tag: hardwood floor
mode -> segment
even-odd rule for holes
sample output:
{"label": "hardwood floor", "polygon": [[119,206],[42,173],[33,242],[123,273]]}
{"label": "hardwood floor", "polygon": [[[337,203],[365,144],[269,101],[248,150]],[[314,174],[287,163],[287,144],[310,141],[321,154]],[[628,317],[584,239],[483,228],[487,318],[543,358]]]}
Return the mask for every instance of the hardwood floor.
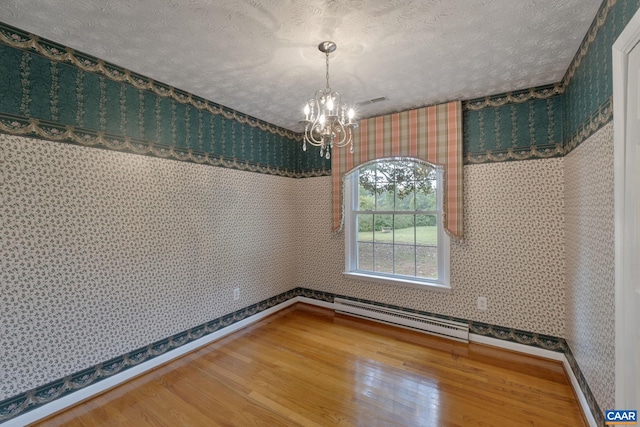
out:
{"label": "hardwood floor", "polygon": [[560,363],[476,344],[466,344],[336,314],[332,311],[303,304],[296,304],[247,328],[131,381],[39,424],[43,426],[410,426],[565,426],[576,427],[585,425],[572,390]]}

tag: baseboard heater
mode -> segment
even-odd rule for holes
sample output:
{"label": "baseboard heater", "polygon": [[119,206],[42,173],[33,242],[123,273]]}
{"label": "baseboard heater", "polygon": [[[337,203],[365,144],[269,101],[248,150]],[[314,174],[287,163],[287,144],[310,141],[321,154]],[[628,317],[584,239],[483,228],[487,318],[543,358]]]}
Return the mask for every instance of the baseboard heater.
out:
{"label": "baseboard heater", "polygon": [[465,342],[469,342],[469,328],[467,324],[403,311],[345,299],[335,298],[334,303],[334,310],[339,313],[372,320],[383,323],[397,326],[439,336],[453,339]]}

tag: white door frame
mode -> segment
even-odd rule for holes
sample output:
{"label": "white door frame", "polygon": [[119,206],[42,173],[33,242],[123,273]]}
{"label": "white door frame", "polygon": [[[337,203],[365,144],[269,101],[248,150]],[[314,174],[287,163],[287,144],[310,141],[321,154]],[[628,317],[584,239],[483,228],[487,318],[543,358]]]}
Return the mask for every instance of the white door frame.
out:
{"label": "white door frame", "polygon": [[631,375],[637,368],[633,359],[634,327],[633,298],[629,298],[629,289],[633,289],[633,269],[638,260],[638,253],[634,251],[629,231],[633,219],[624,214],[628,207],[635,205],[640,189],[640,184],[633,179],[634,174],[625,167],[625,155],[627,147],[626,134],[626,117],[628,69],[627,71],[629,53],[640,41],[640,11],[638,11],[629,22],[613,46],[613,100],[614,122],[614,159],[615,235],[615,401],[617,409],[635,409],[639,396],[635,397],[635,378]]}

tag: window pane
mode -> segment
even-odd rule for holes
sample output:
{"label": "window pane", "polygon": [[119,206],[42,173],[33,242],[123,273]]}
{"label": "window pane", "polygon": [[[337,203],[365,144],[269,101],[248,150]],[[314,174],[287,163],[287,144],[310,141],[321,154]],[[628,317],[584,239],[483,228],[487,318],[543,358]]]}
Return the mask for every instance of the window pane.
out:
{"label": "window pane", "polygon": [[373,222],[374,214],[357,214],[357,241],[364,241],[373,242]]}
{"label": "window pane", "polygon": [[375,210],[375,193],[373,189],[370,191],[361,187],[359,191],[360,194],[357,202],[358,202],[356,209],[362,211],[371,211]]}
{"label": "window pane", "polygon": [[[413,159],[395,158],[371,163],[367,166],[358,168],[356,177],[358,188],[351,201],[345,204],[345,214],[357,216],[345,218],[355,225],[355,232],[348,237],[356,242],[346,242],[355,246],[353,264],[347,267],[352,271],[356,269],[374,274],[416,277],[423,279],[438,280],[438,225],[441,220],[441,209],[438,191],[438,186],[441,170]],[[434,211],[429,213],[419,211]]]}
{"label": "window pane", "polygon": [[396,182],[413,182],[415,179],[415,171],[416,163],[411,160],[403,159],[396,162],[396,175],[395,173]]}
{"label": "window pane", "polygon": [[416,215],[416,244],[419,245],[437,246],[438,243],[437,238],[437,215]]}
{"label": "window pane", "polygon": [[357,269],[362,270],[373,271],[373,243],[358,243],[358,262]]}
{"label": "window pane", "polygon": [[393,263],[393,244],[383,244],[377,243],[374,244],[375,258],[375,271],[379,272],[392,273],[394,272]]}
{"label": "window pane", "polygon": [[394,210],[394,192],[395,184],[392,182],[376,182],[376,202],[375,206],[376,210],[390,211]]}
{"label": "window pane", "polygon": [[417,180],[416,183],[416,210],[437,210],[436,182],[435,180]]}
{"label": "window pane", "polygon": [[375,210],[375,172],[376,166],[374,164],[360,169],[358,177],[359,181],[358,200],[358,210]]}
{"label": "window pane", "polygon": [[415,216],[407,214],[403,215],[397,214],[394,217],[394,243],[399,244],[415,244],[415,233],[414,220]]}
{"label": "window pane", "polygon": [[427,179],[431,180],[435,180],[437,175],[436,169],[426,164],[419,163],[415,163],[415,180],[423,180]]}
{"label": "window pane", "polygon": [[415,186],[413,181],[408,182],[397,182],[395,188],[395,210],[400,211],[415,210]]}
{"label": "window pane", "polygon": [[395,181],[395,165],[393,161],[380,161],[376,163],[376,182],[381,183],[391,183]]}
{"label": "window pane", "polygon": [[416,246],[416,276],[434,279],[437,279],[437,248],[432,247],[428,247]]}
{"label": "window pane", "polygon": [[376,197],[376,210],[394,210],[394,191],[395,187],[394,174],[394,166],[393,162],[377,162],[375,185]]}
{"label": "window pane", "polygon": [[358,169],[360,184],[359,182],[360,187],[363,187],[371,189],[371,184],[375,182],[375,178],[376,164],[369,164],[371,165],[364,166]]}
{"label": "window pane", "polygon": [[408,160],[400,160],[395,163],[396,200],[396,210],[415,210],[415,172],[415,162]]}
{"label": "window pane", "polygon": [[415,247],[407,245],[394,245],[395,255],[395,273],[405,275],[415,276],[416,271],[415,266]]}
{"label": "window pane", "polygon": [[393,215],[374,215],[374,227],[375,231],[374,234],[374,238],[375,242],[386,242],[390,243],[393,242],[393,230],[394,226],[393,219]]}

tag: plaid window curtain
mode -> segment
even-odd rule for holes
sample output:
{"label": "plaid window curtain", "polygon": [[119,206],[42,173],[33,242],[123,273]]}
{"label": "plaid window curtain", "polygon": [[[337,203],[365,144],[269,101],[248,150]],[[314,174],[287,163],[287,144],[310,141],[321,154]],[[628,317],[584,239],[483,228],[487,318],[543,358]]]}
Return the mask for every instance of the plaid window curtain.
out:
{"label": "plaid window curtain", "polygon": [[463,191],[462,112],[460,100],[447,103],[361,120],[358,127],[354,132],[354,153],[350,154],[348,149],[340,149],[332,150],[333,229],[335,231],[342,229],[343,217],[343,178],[345,174],[360,165],[372,160],[389,157],[413,157],[434,164],[444,166],[444,190],[443,205],[445,230],[453,237],[459,239],[463,237]]}

